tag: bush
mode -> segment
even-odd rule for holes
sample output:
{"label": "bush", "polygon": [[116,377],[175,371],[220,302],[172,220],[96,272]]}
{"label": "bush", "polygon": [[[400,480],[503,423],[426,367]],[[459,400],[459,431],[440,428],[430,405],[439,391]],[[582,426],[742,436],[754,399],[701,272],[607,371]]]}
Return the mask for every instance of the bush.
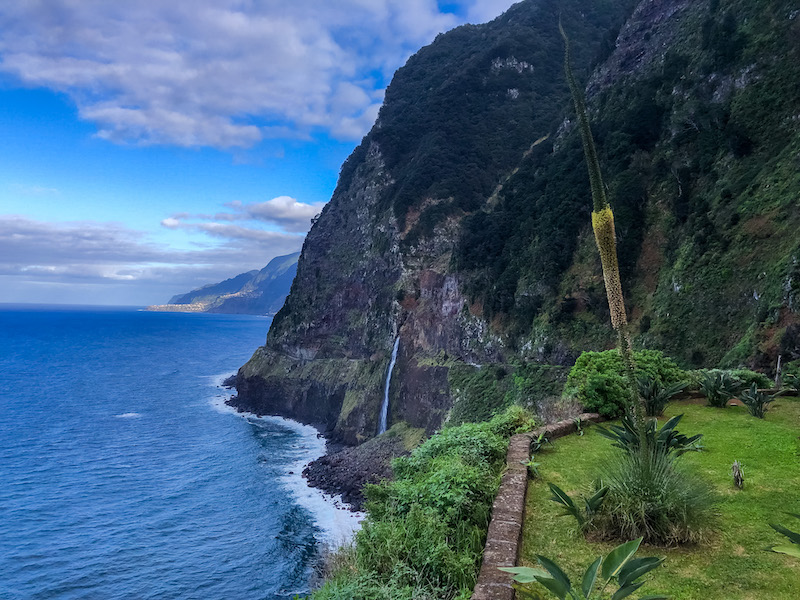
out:
{"label": "bush", "polygon": [[446,428],[426,441],[408,456],[396,459],[393,464],[395,480],[365,487],[368,517],[355,538],[354,559],[314,594],[314,599],[341,600],[348,598],[407,600],[468,598],[476,581],[492,505],[505,459],[508,437],[516,432],[529,430],[533,425],[531,414],[518,407],[511,407],[488,422],[467,424]]}
{"label": "bush", "polygon": [[625,540],[642,536],[647,544],[668,545],[702,542],[714,514],[712,497],[708,485],[676,465],[674,457],[670,453],[647,451],[617,453],[617,459],[609,465],[604,482],[609,488],[601,513],[595,517],[593,523],[601,537]]}
{"label": "bush", "polygon": [[[648,450],[680,456],[686,452],[699,449],[697,444],[702,437],[702,433],[689,437],[680,433],[675,429],[683,416],[682,414],[671,418],[658,430],[656,419],[647,420],[645,426],[644,439]],[[640,431],[629,416],[625,415],[621,420],[621,425],[612,425],[607,429],[598,425],[597,432],[605,438],[612,440],[612,445],[629,453],[639,452],[641,441]]]}
{"label": "bush", "polygon": [[707,399],[710,406],[721,408],[726,407],[728,402],[741,388],[741,383],[732,377],[727,371],[715,370],[702,372],[699,382],[699,388],[701,392]]}
{"label": "bush", "polygon": [[729,375],[743,387],[749,387],[754,384],[759,388],[773,388],[773,381],[769,379],[766,375],[747,369],[736,369],[728,371]]}
{"label": "bush", "polygon": [[[623,363],[617,349],[600,352],[584,352],[578,359],[570,371],[564,393],[566,397],[573,398],[582,403],[587,410],[597,412],[606,417],[613,418],[623,413],[628,399],[628,394],[623,372]],[[687,374],[670,358],[655,350],[643,350],[634,353],[637,374],[662,385],[667,386],[687,380]]]}

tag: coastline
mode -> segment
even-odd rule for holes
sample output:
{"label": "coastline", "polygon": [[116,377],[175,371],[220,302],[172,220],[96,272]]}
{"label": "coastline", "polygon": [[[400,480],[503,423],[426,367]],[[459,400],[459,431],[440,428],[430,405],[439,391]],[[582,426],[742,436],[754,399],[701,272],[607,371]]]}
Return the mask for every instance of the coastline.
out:
{"label": "coastline", "polygon": [[231,397],[231,384],[235,379],[237,373],[231,372],[211,377],[214,386],[219,392],[211,401],[213,408],[217,411],[242,417],[257,428],[260,422],[267,421],[294,432],[300,436],[300,440],[296,447],[297,459],[286,467],[281,482],[291,494],[297,504],[309,512],[318,531],[316,537],[319,542],[333,548],[347,544],[359,529],[365,514],[349,504],[340,493],[330,492],[312,484],[304,475],[305,470],[314,462],[329,455],[329,451],[334,450],[316,427],[278,416],[257,415],[240,409],[230,403]]}

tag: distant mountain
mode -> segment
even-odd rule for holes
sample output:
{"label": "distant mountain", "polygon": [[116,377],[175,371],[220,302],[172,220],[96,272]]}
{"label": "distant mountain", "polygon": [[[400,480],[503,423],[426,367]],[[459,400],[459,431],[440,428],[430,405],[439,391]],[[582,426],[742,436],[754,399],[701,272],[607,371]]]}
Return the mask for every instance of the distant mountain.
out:
{"label": "distant mountain", "polygon": [[275,257],[261,271],[253,270],[215,284],[209,284],[185,294],[173,296],[167,305],[148,306],[148,310],[222,313],[237,314],[273,315],[281,308],[289,291],[296,272],[299,252],[288,255]]}

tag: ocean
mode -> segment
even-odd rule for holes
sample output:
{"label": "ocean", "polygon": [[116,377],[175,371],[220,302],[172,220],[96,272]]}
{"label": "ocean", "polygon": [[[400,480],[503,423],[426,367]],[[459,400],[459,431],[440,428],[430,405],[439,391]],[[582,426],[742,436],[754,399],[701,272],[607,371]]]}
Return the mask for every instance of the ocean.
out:
{"label": "ocean", "polygon": [[300,476],[303,465],[324,452],[325,443],[313,428],[282,419],[238,415],[223,402],[232,393],[220,387],[265,339],[269,319],[249,316],[145,312],[130,308],[5,306],[0,306],[0,600],[231,599],[283,600],[307,592],[314,558],[322,545],[335,545],[351,536],[359,518],[306,485]]}

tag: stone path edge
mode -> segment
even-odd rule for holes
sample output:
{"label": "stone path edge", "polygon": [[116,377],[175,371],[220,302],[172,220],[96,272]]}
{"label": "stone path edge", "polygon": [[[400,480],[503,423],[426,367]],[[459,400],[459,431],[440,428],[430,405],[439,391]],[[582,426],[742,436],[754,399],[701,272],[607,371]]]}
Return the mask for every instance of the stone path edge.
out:
{"label": "stone path edge", "polygon": [[576,419],[580,419],[580,423],[595,423],[605,420],[596,413],[584,413],[573,419],[561,421],[538,428],[530,432],[512,436],[509,441],[505,469],[493,506],[481,567],[476,585],[470,600],[514,600],[516,591],[512,588],[510,574],[500,571],[499,567],[515,566],[519,555],[524,518],[525,502],[528,480],[526,463],[530,460],[530,443],[544,431],[550,440],[559,438],[577,431]]}

